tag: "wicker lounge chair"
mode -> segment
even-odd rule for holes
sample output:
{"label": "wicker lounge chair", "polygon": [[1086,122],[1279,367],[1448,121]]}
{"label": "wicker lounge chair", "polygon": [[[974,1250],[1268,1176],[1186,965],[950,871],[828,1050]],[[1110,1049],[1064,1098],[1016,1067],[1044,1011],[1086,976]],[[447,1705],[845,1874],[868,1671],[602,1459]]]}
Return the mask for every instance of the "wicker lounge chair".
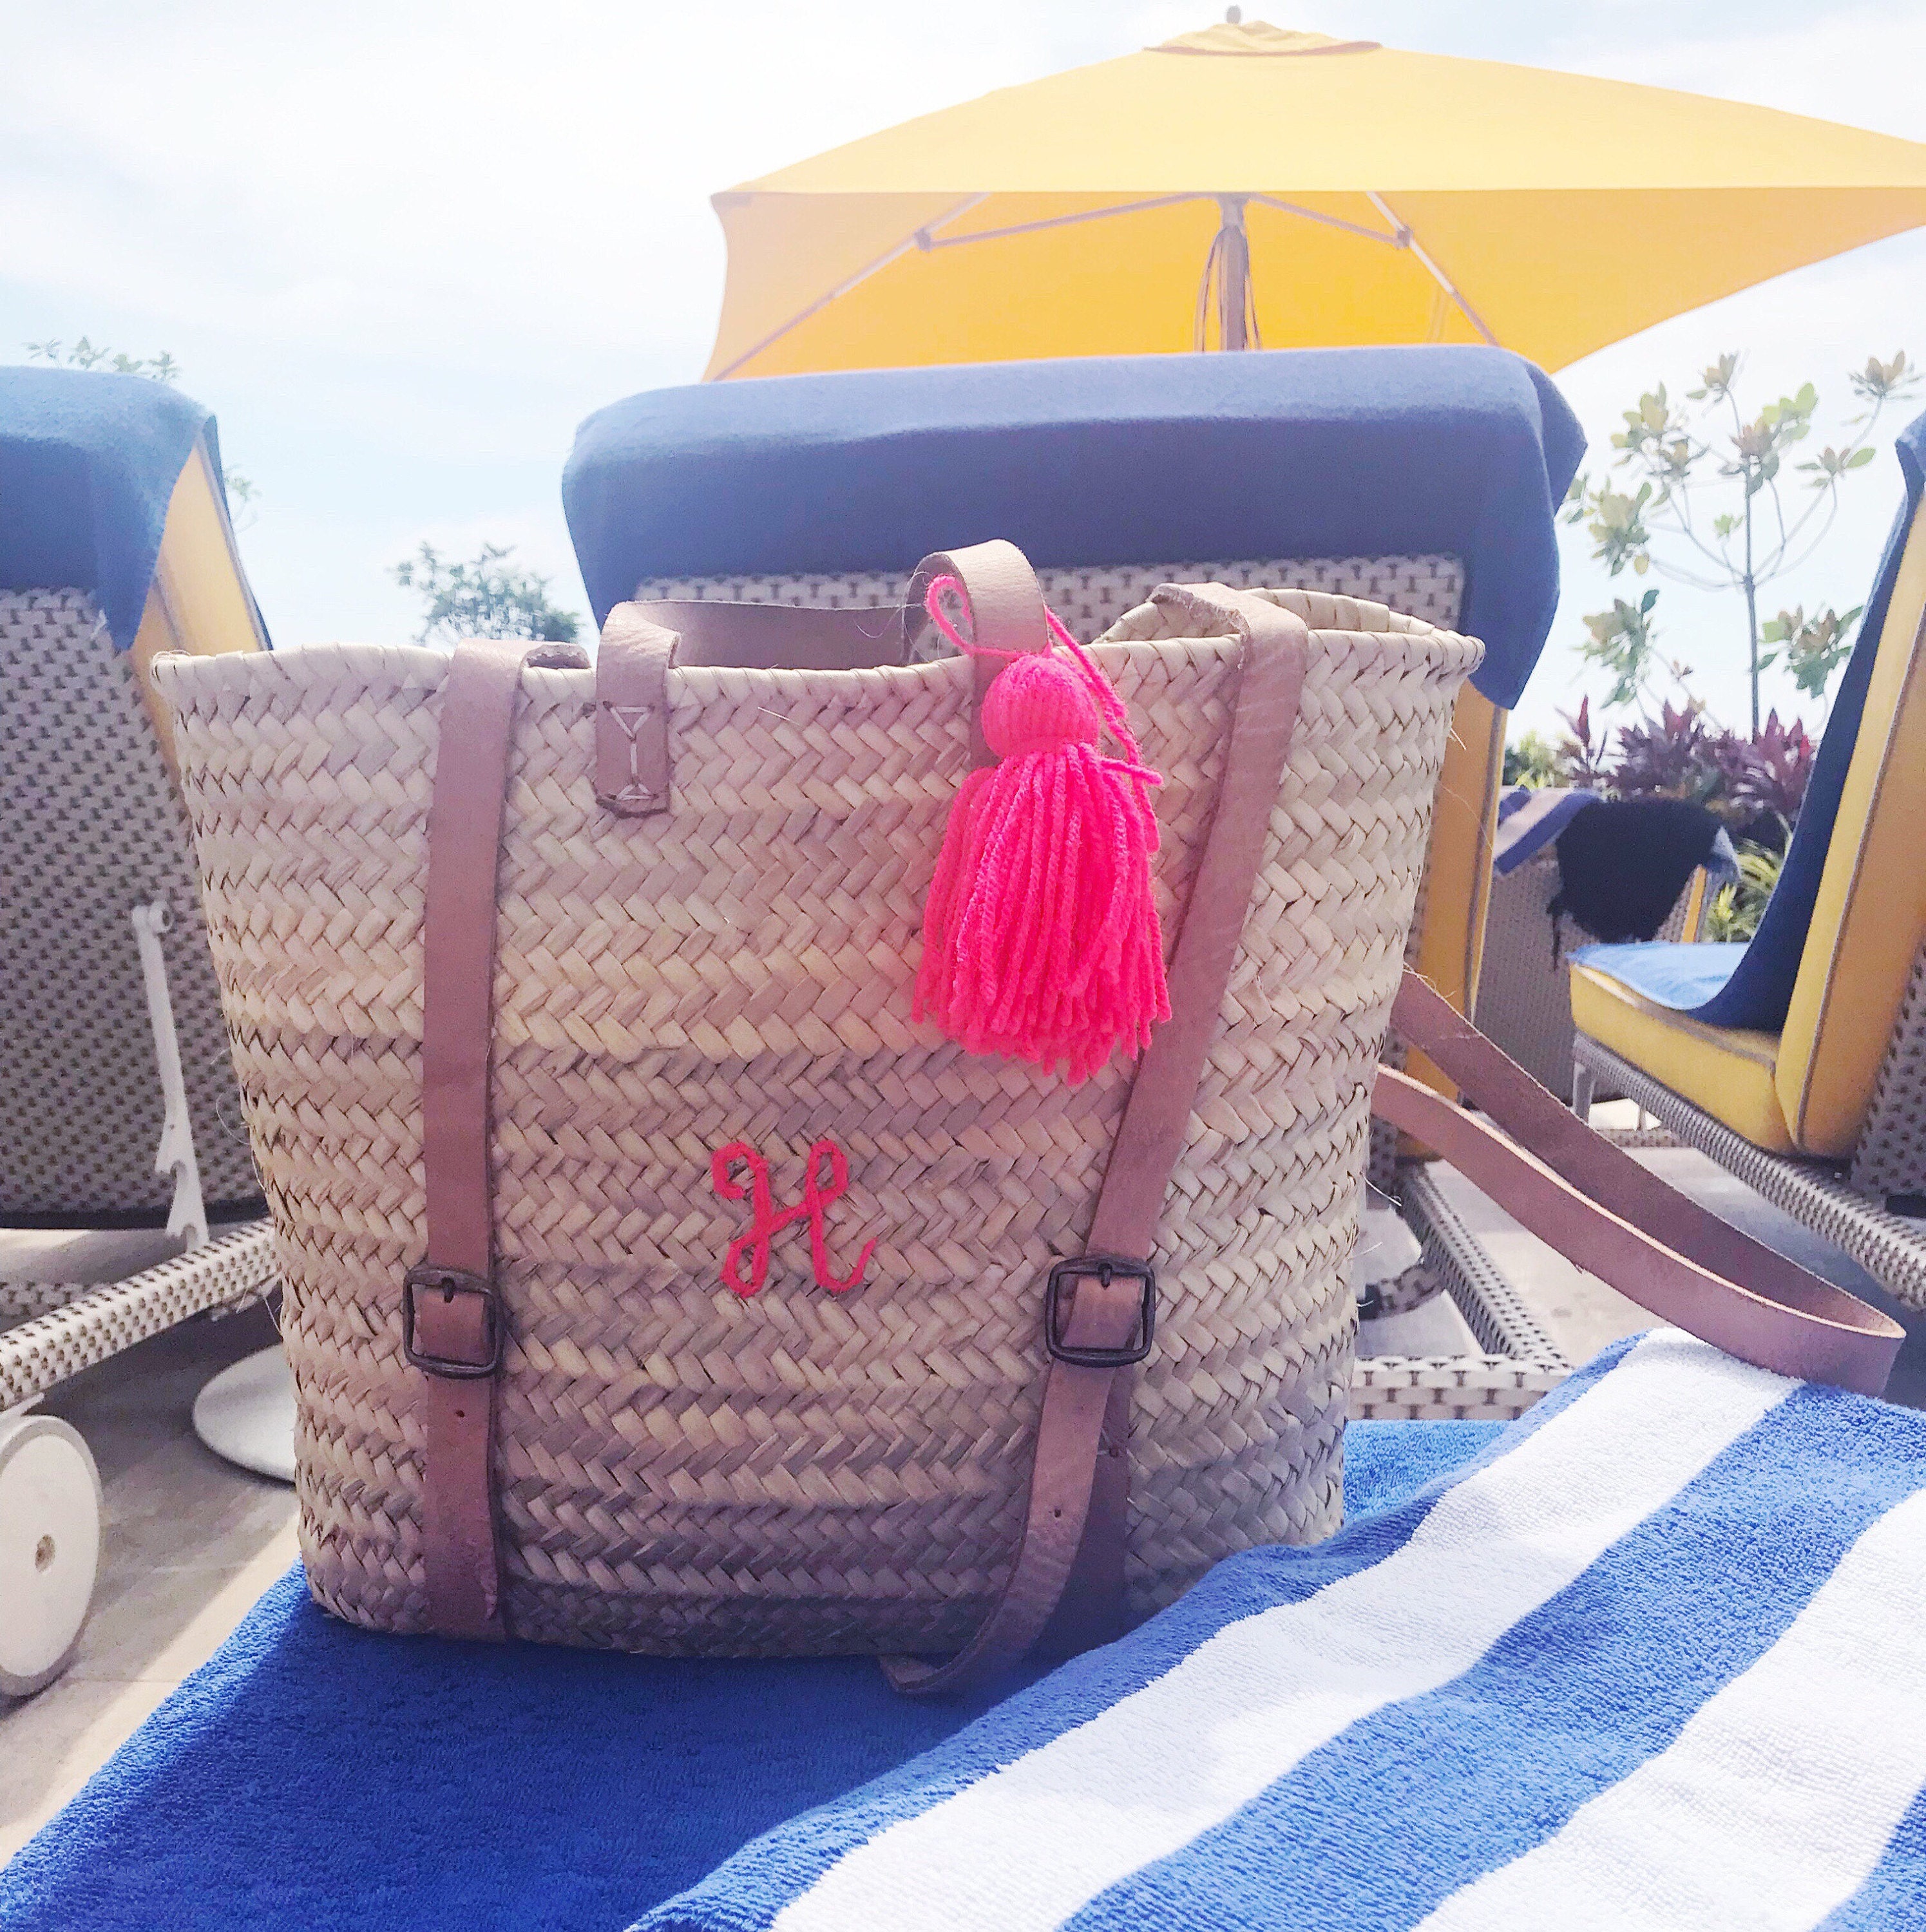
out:
{"label": "wicker lounge chair", "polygon": [[[233,549],[211,421],[196,405],[141,379],[38,370],[0,370],[0,494],[11,499],[0,538],[0,736],[8,782],[0,794],[0,908],[8,970],[0,976],[0,1226],[44,1230],[44,1239],[10,1242],[10,1258],[31,1245],[49,1257],[27,1280],[0,1280],[0,1694],[25,1695],[57,1676],[74,1649],[92,1591],[100,1546],[98,1477],[78,1432],[30,1406],[65,1378],[197,1312],[258,1299],[272,1284],[274,1268],[200,908],[188,830],[169,773],[167,738],[147,703],[145,669],[157,651],[257,650],[266,641]],[[113,1245],[146,1251],[136,1273],[103,1282],[59,1229],[135,1228]]]}
{"label": "wicker lounge chair", "polygon": [[[1573,1030],[1569,977],[1570,956],[1594,939],[1567,914],[1551,911],[1561,884],[1558,853],[1549,848],[1491,882],[1475,1014],[1481,1030],[1549,1090],[1561,1095],[1570,1091],[1573,1072]],[[1695,871],[1654,939],[1663,943],[1697,940],[1708,901],[1708,874],[1702,867]]]}
{"label": "wicker lounge chair", "polygon": [[1792,1216],[1841,1248],[1901,1302],[1926,1309],[1926,416],[1898,439],[1908,490],[1834,705],[1779,885],[1750,946],[1588,947],[1576,957],[1570,982],[1576,1030],[1573,1106],[1586,1110],[1600,1084],[1636,1100],[1680,1140],[1700,1148]]}
{"label": "wicker lounge chair", "polygon": [[[771,398],[755,382],[632,398],[584,424],[563,489],[578,554],[599,615],[617,599],[720,599],[885,607],[900,600],[907,574],[857,568],[879,551],[907,559],[960,538],[1008,534],[1029,550],[1049,601],[1080,637],[1093,637],[1167,580],[1282,584],[1377,602],[1450,628],[1465,621],[1468,550],[1492,582],[1540,536],[1552,555],[1552,504],[1513,503],[1504,520],[1458,515],[1518,458],[1519,363],[1504,356],[1351,353],[1163,358],[791,379]],[[1399,1160],[1396,1137],[1374,1122],[1372,1184],[1400,1204],[1423,1254],[1380,1300],[1387,1310],[1447,1291],[1482,1354],[1361,1359],[1352,1410],[1358,1418],[1507,1417],[1522,1412],[1570,1372],[1568,1364],[1422,1166]],[[1478,986],[1507,710],[1471,686],[1460,699],[1438,796],[1429,858],[1407,958],[1462,1010]],[[1385,466],[1408,465],[1414,500],[1395,534],[1457,537],[1452,547],[1339,556],[1178,546],[1190,532],[1225,526],[1275,540],[1336,528],[1333,518],[1257,473],[1345,416],[1356,403]],[[927,440],[912,513],[871,498],[876,436],[900,429]],[[1545,383],[1527,436],[1537,487],[1578,456],[1576,428]],[[1512,612],[1505,634],[1522,640],[1502,673],[1520,684],[1543,641],[1544,622]],[[1194,452],[1228,419],[1254,439],[1238,464],[1199,460]],[[1066,510],[1067,466],[1094,446],[1095,508]],[[1446,448],[1433,385],[1453,388],[1462,439]],[[1186,461],[1198,479],[1173,514],[1168,476]],[[1384,530],[1378,490],[1345,530]],[[1450,1083],[1416,1056],[1411,1070],[1447,1091]],[[971,442],[987,428],[1008,440],[1000,452]],[[732,466],[753,452],[755,488]],[[891,541],[880,530],[915,522],[915,531]],[[1447,481],[1469,450],[1471,474]]]}

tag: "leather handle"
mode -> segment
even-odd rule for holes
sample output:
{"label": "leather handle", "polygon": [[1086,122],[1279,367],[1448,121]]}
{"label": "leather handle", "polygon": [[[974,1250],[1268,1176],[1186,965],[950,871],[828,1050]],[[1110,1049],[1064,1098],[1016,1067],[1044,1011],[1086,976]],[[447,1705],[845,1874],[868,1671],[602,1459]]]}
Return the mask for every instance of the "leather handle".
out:
{"label": "leather handle", "polygon": [[[1170,1175],[1181,1151],[1241,940],[1294,728],[1308,657],[1307,628],[1293,614],[1219,586],[1158,590],[1154,601],[1209,616],[1243,640],[1242,659],[1218,795],[1168,975],[1172,1018],[1156,1031],[1139,1063],[1100,1192],[1085,1254],[1148,1263]],[[1083,1366],[1053,1355],[1047,1367],[1023,1525],[1011,1569],[987,1617],[961,1651],[942,1664],[902,1656],[880,1660],[888,1682],[905,1694],[935,1696],[965,1690],[1014,1665],[1047,1633],[1070,1650],[1109,1640],[1122,1630],[1131,1370]],[[1120,1350],[1132,1342],[1143,1308],[1138,1279],[1083,1276],[1059,1338],[1065,1350]]]}
{"label": "leather handle", "polygon": [[900,664],[906,660],[901,614],[895,606],[834,608],[700,600],[647,600],[617,608],[675,634],[675,665],[768,670],[853,670]]}
{"label": "leather handle", "polygon": [[[930,584],[945,575],[954,576],[963,585],[968,604],[970,641],[993,654],[1048,650],[1051,640],[1041,589],[1026,557],[1015,544],[999,539],[949,552],[931,554],[918,566],[906,593],[903,616],[904,652],[906,656],[928,620],[924,600]],[[972,766],[984,768],[996,761],[982,735],[980,716],[984,696],[1002,665],[996,656],[973,657],[974,682],[971,730]]]}
{"label": "leather handle", "polygon": [[[673,784],[667,676],[672,664],[826,670],[864,669],[903,662],[927,617],[921,602],[931,580],[947,574],[959,578],[969,604],[973,641],[995,652],[1047,649],[1050,641],[1041,591],[1028,561],[1014,544],[999,540],[925,557],[912,578],[902,612],[677,600],[626,602],[612,609],[602,633],[596,662],[595,791],[601,805],[620,817],[646,817],[669,809]],[[975,715],[1000,664],[996,658],[975,658],[971,740],[973,764],[993,763]]]}
{"label": "leather handle", "polygon": [[1372,1111],[1432,1146],[1525,1226],[1573,1262],[1656,1314],[1745,1360],[1788,1376],[1823,1382],[1875,1396],[1882,1392],[1905,1331],[1880,1312],[1702,1208],[1578,1118],[1415,974],[1407,970],[1393,1006],[1391,1024],[1483,1110],[1503,1134],[1402,1072],[1379,1068]]}

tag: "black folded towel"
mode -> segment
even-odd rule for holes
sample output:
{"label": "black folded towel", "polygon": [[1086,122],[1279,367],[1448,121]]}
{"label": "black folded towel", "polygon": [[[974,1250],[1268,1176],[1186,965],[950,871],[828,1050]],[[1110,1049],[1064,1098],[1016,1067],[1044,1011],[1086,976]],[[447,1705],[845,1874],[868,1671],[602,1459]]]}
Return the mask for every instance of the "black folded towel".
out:
{"label": "black folded towel", "polygon": [[1658,932],[1694,869],[1708,862],[1720,823],[1705,807],[1685,801],[1655,798],[1603,802],[1578,814],[1557,838],[1561,886],[1549,910],[1567,915],[1597,939],[1606,943],[1650,940]]}

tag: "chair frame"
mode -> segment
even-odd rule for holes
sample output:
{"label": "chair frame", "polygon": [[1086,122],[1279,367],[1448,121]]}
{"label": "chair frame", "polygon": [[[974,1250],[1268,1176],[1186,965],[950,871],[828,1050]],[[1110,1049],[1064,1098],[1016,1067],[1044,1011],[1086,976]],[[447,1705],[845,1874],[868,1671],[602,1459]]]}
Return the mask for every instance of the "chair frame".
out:
{"label": "chair frame", "polygon": [[[12,694],[42,752],[65,744],[65,719],[86,714],[112,737],[114,783],[88,796],[89,833],[98,820],[104,850],[119,849],[127,862],[104,868],[71,909],[86,957],[122,961],[129,920],[140,968],[160,1111],[152,1171],[170,1187],[164,1232],[183,1251],[116,1281],[0,1280],[0,1478],[17,1453],[39,1459],[43,1477],[23,1477],[8,1495],[41,1528],[33,1571],[0,1579],[9,1593],[0,1610],[32,1636],[27,1651],[0,1667],[0,1696],[31,1696],[62,1674],[80,1642],[99,1560],[101,1496],[98,1474],[83,1438],[65,1421],[30,1413],[42,1397],[77,1374],[194,1316],[235,1311],[266,1298],[278,1281],[270,1222],[263,1217],[210,1229],[203,1180],[230,1199],[239,1176],[259,1188],[244,1147],[226,1142],[196,1147],[195,1110],[207,1130],[220,1109],[213,1054],[231,1084],[227,1042],[205,947],[187,826],[165,767],[167,742],[146,700],[142,648],[117,649],[89,592],[59,589],[0,593]],[[67,1024],[52,1027],[8,1063],[23,1090],[0,1096],[0,1106],[60,1108],[65,1135],[38,1144],[29,1115],[10,1138],[9,1200],[0,1224],[87,1229],[95,1219],[83,1204],[102,1190],[146,1210],[155,1190],[138,1184],[149,1114],[127,1110],[128,1079],[139,1077],[126,984],[116,964],[110,998],[102,980],[38,983],[29,972],[11,1023],[30,1028],[35,998],[114,1009],[113,1064],[103,1067],[73,1047]],[[187,638],[164,550],[150,592],[142,637],[173,646]],[[203,448],[176,486],[204,493],[203,512],[226,526]],[[175,928],[176,967],[195,962],[171,991],[163,936]],[[41,1550],[68,1577],[36,1593]],[[28,664],[44,664],[45,680],[24,675]],[[43,1480],[51,1452],[59,1480]]]}
{"label": "chair frame", "polygon": [[1583,1117],[1600,1082],[1636,1100],[1682,1142],[1699,1150],[1798,1222],[1846,1253],[1901,1304],[1926,1310],[1926,1220],[1891,1211],[1895,1198],[1926,1194],[1926,948],[1915,963],[1895,1029],[1882,1061],[1865,1128],[1850,1163],[1777,1155],[1760,1149],[1637,1067],[1581,1032],[1575,1039],[1573,1106]]}

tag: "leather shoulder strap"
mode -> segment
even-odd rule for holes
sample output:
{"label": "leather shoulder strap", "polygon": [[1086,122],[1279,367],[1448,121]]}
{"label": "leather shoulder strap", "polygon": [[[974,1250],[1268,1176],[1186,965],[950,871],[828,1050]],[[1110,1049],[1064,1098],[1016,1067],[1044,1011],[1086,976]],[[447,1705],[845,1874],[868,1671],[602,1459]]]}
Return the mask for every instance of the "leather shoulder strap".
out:
{"label": "leather shoulder strap", "polygon": [[422,1131],[427,1234],[425,1261],[408,1270],[403,1287],[402,1336],[404,1356],[421,1373],[425,1428],[422,1535],[428,1624],[440,1634],[499,1640],[501,1627],[491,1468],[494,1381],[506,1339],[506,1322],[494,1279],[488,1106],[498,853],[521,664],[530,658],[585,666],[581,650],[525,641],[474,640],[457,646],[442,684],[437,753],[429,818],[423,946]]}
{"label": "leather shoulder strap", "polygon": [[[1129,1358],[1149,1340],[1155,1284],[1147,1266],[1170,1176],[1180,1153],[1261,862],[1300,703],[1309,647],[1306,626],[1292,614],[1216,586],[1158,595],[1192,601],[1245,640],[1218,798],[1169,973],[1171,1019],[1157,1030],[1140,1060],[1102,1184],[1085,1254],[1074,1273],[1074,1300],[1046,1341],[1050,1353],[1025,1520],[1012,1568],[990,1614],[963,1649],[942,1664],[906,1656],[881,1660],[891,1685],[909,1695],[943,1695],[966,1688],[1014,1664],[1044,1634],[1062,1604],[1068,1613],[1050,1630],[1070,1648],[1086,1647],[1121,1634],[1128,1490],[1127,1444],[1131,1378],[1128,1359],[1095,1366],[1103,1356]],[[1054,1287],[1039,1311],[1047,1325],[1057,1297]]]}
{"label": "leather shoulder strap", "polygon": [[678,640],[675,632],[649,615],[649,607],[629,602],[612,609],[600,636],[596,656],[595,789],[599,802],[620,817],[643,817],[668,810],[672,800],[667,676]]}
{"label": "leather shoulder strap", "polygon": [[1741,1359],[1786,1376],[1824,1382],[1876,1396],[1883,1390],[1904,1331],[1886,1316],[1708,1212],[1583,1123],[1416,975],[1407,970],[1393,1010],[1392,1024],[1477,1105],[1503,1133],[1402,1073],[1381,1066],[1372,1106],[1382,1118],[1427,1142],[1547,1244],[1650,1310]]}

